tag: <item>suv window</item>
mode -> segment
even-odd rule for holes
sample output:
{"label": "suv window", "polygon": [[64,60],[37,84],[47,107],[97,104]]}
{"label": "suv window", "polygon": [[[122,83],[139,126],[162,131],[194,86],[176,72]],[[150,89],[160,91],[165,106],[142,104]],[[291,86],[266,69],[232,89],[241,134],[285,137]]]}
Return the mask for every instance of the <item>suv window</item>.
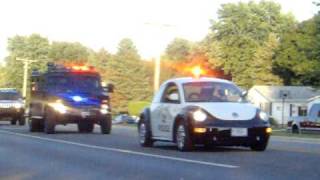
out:
{"label": "suv window", "polygon": [[[177,85],[173,83],[169,83],[165,89],[162,97],[161,102],[166,103],[180,103],[180,97]],[[178,100],[172,100],[168,97],[173,94],[177,94],[178,96]]]}
{"label": "suv window", "polygon": [[95,76],[77,75],[69,75],[67,76],[49,76],[47,79],[47,83],[46,87],[54,91],[74,91],[93,92],[99,91],[102,89],[99,78]]}

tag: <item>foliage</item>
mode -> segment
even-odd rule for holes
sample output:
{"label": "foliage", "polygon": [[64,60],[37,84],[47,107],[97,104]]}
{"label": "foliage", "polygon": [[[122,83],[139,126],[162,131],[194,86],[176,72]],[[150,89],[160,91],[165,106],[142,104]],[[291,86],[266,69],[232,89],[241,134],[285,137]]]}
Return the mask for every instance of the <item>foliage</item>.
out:
{"label": "foliage", "polygon": [[[258,3],[252,2],[247,3],[241,2],[236,4],[234,3],[224,4],[218,12],[218,21],[212,21],[211,33],[208,37],[210,42],[208,56],[214,59],[209,62],[214,61],[214,65],[222,67],[225,72],[232,75],[234,81],[240,85],[245,87],[249,87],[253,85],[252,76],[257,71],[252,65],[255,60],[257,50],[263,47],[270,36],[270,34],[274,34],[276,38],[280,38],[284,32],[293,27],[295,22],[293,16],[281,13],[281,7],[277,4],[271,1],[262,1]],[[271,61],[265,58],[264,61]],[[276,84],[276,82],[267,82],[272,83]]]}
{"label": "foliage", "polygon": [[113,83],[115,87],[115,91],[112,97],[112,103],[115,111],[122,112],[128,111],[127,107],[128,101],[142,101],[149,100],[152,95],[152,87],[150,83],[152,77],[148,73],[145,65],[142,61],[133,43],[130,39],[123,39],[119,44],[118,51],[115,55],[110,61],[107,61],[106,76],[109,82]]}
{"label": "foliage", "polygon": [[164,59],[165,59],[176,62],[182,62],[188,60],[189,56],[191,53],[192,44],[190,41],[183,39],[179,38],[175,38],[171,43],[169,43],[166,49]]}
{"label": "foliage", "polygon": [[281,40],[281,44],[276,54],[276,60],[274,64],[275,68],[275,73],[280,75],[284,80],[285,85],[309,85],[320,86],[320,70],[319,72],[320,64],[320,41],[320,28],[320,21],[317,21],[320,15],[316,15],[315,17],[309,20],[305,21],[301,23],[297,27],[286,33],[284,37]]}
{"label": "foliage", "polygon": [[128,104],[128,111],[130,115],[132,115],[139,116],[141,112],[142,112],[144,108],[149,106],[150,104],[150,102],[146,101],[130,101]]}
{"label": "foliage", "polygon": [[56,42],[54,41],[51,45],[49,53],[49,58],[56,62],[67,63],[65,62],[72,63],[84,63],[87,61],[89,54],[87,47],[86,47],[81,44],[77,42],[73,43],[67,42]]}
{"label": "foliage", "polygon": [[44,70],[48,61],[49,43],[48,39],[41,36],[37,34],[33,34],[29,36],[17,36],[8,39],[8,46],[9,56],[5,58],[6,63],[5,74],[6,83],[5,85],[9,87],[20,88],[22,87],[23,63],[16,60],[17,57],[22,58],[33,59],[38,61],[36,63],[32,63],[30,69],[37,69]]}

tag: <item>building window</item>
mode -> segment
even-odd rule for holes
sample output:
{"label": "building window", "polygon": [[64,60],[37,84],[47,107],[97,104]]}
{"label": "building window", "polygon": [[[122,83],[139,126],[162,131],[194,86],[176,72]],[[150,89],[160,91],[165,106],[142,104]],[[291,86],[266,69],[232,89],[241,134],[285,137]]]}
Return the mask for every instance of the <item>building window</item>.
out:
{"label": "building window", "polygon": [[307,107],[303,106],[299,106],[298,109],[298,116],[307,116]]}

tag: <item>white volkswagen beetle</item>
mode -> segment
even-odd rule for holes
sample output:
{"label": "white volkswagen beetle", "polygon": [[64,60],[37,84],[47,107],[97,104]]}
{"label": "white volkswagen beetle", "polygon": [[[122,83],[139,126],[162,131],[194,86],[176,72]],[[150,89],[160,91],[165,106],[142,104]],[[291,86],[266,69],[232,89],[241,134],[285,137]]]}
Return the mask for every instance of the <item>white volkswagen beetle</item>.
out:
{"label": "white volkswagen beetle", "polygon": [[154,141],[168,141],[175,142],[180,151],[188,151],[192,149],[195,144],[233,146],[245,146],[257,151],[264,151],[267,146],[269,137],[272,130],[269,126],[268,118],[267,114],[258,109],[245,100],[246,93],[241,91],[235,84],[229,81],[215,78],[178,78],[169,80],[162,84],[158,92],[155,96],[150,107],[144,109],[140,116],[140,120],[138,123],[139,141],[142,146],[149,147],[153,145]]}

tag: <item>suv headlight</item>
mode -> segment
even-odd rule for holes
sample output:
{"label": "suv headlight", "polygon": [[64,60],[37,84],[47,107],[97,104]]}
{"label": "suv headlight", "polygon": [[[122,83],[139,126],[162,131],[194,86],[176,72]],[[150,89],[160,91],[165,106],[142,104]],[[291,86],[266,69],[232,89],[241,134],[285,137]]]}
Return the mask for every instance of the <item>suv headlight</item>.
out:
{"label": "suv headlight", "polygon": [[19,109],[23,107],[23,104],[21,103],[18,103],[14,104],[14,107],[17,109]]}
{"label": "suv headlight", "polygon": [[62,114],[65,114],[67,111],[67,106],[64,105],[61,100],[57,100],[56,102],[48,104],[54,109],[54,110]]}
{"label": "suv headlight", "polygon": [[193,112],[193,118],[195,121],[202,122],[206,120],[207,118],[207,117],[206,113],[201,110],[197,110]]}
{"label": "suv headlight", "polygon": [[268,114],[262,111],[260,111],[259,114],[260,119],[267,122],[269,121],[269,116],[267,115]]}

